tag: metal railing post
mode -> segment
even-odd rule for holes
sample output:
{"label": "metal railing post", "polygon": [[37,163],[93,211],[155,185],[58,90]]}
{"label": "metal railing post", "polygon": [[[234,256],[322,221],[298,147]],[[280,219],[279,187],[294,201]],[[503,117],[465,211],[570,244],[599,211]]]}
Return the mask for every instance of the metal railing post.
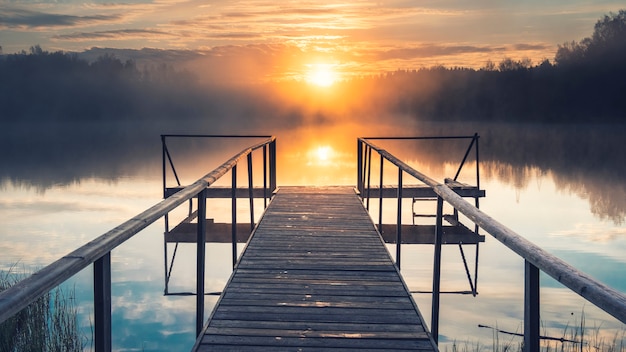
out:
{"label": "metal railing post", "polygon": [[231,192],[231,234],[232,256],[232,261],[233,269],[236,264],[237,258],[237,197],[236,193],[237,189],[237,164],[231,170],[232,177]]}
{"label": "metal railing post", "polygon": [[254,217],[254,205],[253,182],[253,170],[252,151],[247,156],[248,181],[249,205],[250,203],[250,220],[251,232],[253,231],[255,226]]}
{"label": "metal railing post", "polygon": [[109,252],[95,261],[93,266],[94,274],[94,336],[95,352],[108,352],[112,350],[111,325],[111,254]]}
{"label": "metal railing post", "polygon": [[196,337],[201,335],[204,322],[204,312],[205,274],[205,254],[206,232],[206,189],[204,189],[198,193],[197,199],[198,203],[197,226],[197,264],[196,287]]}
{"label": "metal railing post", "polygon": [[372,153],[372,148],[368,146],[367,149],[367,163],[366,161],[367,167],[367,195],[366,208],[369,212],[370,195],[371,183]]}
{"label": "metal railing post", "polygon": [[267,208],[267,146],[263,145],[262,149],[263,155],[263,192],[264,204],[264,208]]}
{"label": "metal railing post", "polygon": [[437,345],[438,343],[440,296],[441,265],[441,258],[443,230],[443,199],[438,195],[437,202],[435,234],[434,256],[433,275],[432,303],[431,326],[432,337]]}
{"label": "metal railing post", "polygon": [[161,135],[162,149],[162,178],[163,194],[163,198],[166,198],[167,194],[166,193],[166,189],[167,185],[166,178],[167,173],[166,172],[166,137],[163,135]]}
{"label": "metal railing post", "polygon": [[480,183],[479,154],[479,136],[476,132],[474,136],[475,140],[475,150],[476,170],[476,185],[477,189],[480,189]]}
{"label": "metal railing post", "polygon": [[540,272],[538,268],[527,260],[525,260],[525,274],[524,297],[524,351],[526,352],[539,351],[540,341],[540,281],[539,283]]}
{"label": "metal railing post", "polygon": [[363,145],[361,141],[357,139],[357,188],[359,192],[361,197],[363,197],[363,180],[362,176],[363,170]]}
{"label": "metal railing post", "polygon": [[401,168],[399,168],[398,178],[397,201],[397,217],[396,240],[396,265],[399,271],[401,267],[401,253],[402,233],[401,229],[402,225],[402,174],[403,173]]}
{"label": "metal railing post", "polygon": [[[480,191],[480,177],[479,154],[479,137],[478,133],[474,133],[475,143],[475,151],[476,173],[476,188]],[[474,271],[474,290],[473,295],[476,296],[478,289],[477,290],[478,278],[478,269],[479,247],[478,242],[476,245],[475,256],[476,259]],[[477,196],[473,199],[475,199],[475,207],[478,209],[480,206],[479,197]],[[474,232],[479,235],[480,226],[476,223],[474,227]]]}
{"label": "metal railing post", "polygon": [[382,225],[383,203],[383,164],[384,160],[383,156],[380,154],[380,174],[379,195],[379,217],[378,228],[381,233],[382,231]]}
{"label": "metal railing post", "polygon": [[273,140],[270,144],[269,150],[270,152],[270,188],[273,193],[276,189],[277,185],[277,168],[276,163],[277,165],[276,154],[277,150],[276,144],[276,140]]}

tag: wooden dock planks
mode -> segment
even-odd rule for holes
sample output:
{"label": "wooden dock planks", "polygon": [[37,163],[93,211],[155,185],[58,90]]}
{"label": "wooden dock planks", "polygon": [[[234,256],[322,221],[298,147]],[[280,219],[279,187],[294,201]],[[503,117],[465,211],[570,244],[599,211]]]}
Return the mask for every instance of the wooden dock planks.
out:
{"label": "wooden dock planks", "polygon": [[288,351],[322,350],[326,351],[352,349],[361,351],[374,350],[403,350],[436,351],[435,346],[424,326],[419,312],[360,200],[351,187],[310,188],[306,187],[281,188],[270,204],[244,252],[213,312],[205,329],[194,347],[194,351]]}

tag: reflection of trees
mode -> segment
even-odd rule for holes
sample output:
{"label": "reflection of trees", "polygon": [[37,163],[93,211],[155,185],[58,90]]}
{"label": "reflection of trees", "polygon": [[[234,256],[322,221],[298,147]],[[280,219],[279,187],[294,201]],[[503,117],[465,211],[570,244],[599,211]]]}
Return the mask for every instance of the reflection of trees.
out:
{"label": "reflection of trees", "polygon": [[[558,189],[569,192],[589,201],[591,211],[601,218],[609,219],[617,223],[622,223],[626,217],[626,184],[623,179],[626,174],[626,145],[623,141],[623,137],[626,133],[626,125],[618,124],[483,124],[447,124],[422,125],[417,135],[467,135],[474,131],[480,132],[480,142],[481,177],[497,179],[519,190],[527,189],[532,183],[545,177],[552,177]],[[440,180],[444,177],[452,177],[453,173],[443,174],[442,164],[458,165],[469,142],[463,141],[439,140],[439,141],[374,142],[403,160],[416,160],[415,164],[421,164],[424,171],[430,176]],[[470,155],[467,174],[462,174],[461,181],[470,183],[474,181],[472,171],[473,154]],[[387,180],[394,180],[391,175]]]}
{"label": "reflection of trees", "polygon": [[85,178],[96,177],[100,179],[114,180],[123,175],[135,174],[148,167],[154,170],[158,167],[160,145],[157,131],[149,127],[139,128],[131,123],[105,123],[46,123],[33,124],[23,123],[5,124],[0,141],[2,155],[0,173],[0,181],[10,180],[15,183],[44,189],[57,184],[69,184]]}
{"label": "reflection of trees", "polygon": [[626,125],[502,125],[485,127],[481,140],[481,157],[488,166],[491,161],[493,166],[487,167],[487,172],[516,187],[526,187],[528,180],[539,173],[550,174],[559,188],[589,200],[591,211],[598,216],[620,223],[626,218],[626,185],[623,178],[626,173],[626,146],[623,142],[623,137],[626,132]]}
{"label": "reflection of trees", "polygon": [[503,180],[518,190],[526,189],[531,181],[536,178],[540,178],[545,176],[546,172],[538,168],[534,168],[527,165],[513,165],[499,162],[489,161],[481,164],[482,176],[488,179],[494,179]]}
{"label": "reflection of trees", "polygon": [[617,177],[603,177],[600,175],[590,175],[585,179],[581,180],[580,177],[569,177],[562,175],[554,175],[555,182],[560,188],[578,195],[582,198],[588,200],[591,212],[602,219],[608,219],[617,224],[622,224],[626,218],[626,185]]}

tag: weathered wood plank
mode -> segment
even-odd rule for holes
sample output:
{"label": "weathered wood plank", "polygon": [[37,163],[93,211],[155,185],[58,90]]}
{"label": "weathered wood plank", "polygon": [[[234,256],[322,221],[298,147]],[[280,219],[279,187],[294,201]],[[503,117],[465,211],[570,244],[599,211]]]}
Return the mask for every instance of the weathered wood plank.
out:
{"label": "weathered wood plank", "polygon": [[247,350],[259,351],[272,350],[326,350],[353,349],[418,350],[435,351],[436,347],[422,321],[422,317],[388,253],[382,239],[353,189],[345,187],[299,188],[280,188],[272,201],[245,249],[228,284],[213,311],[206,328],[194,347],[198,351]]}
{"label": "weathered wood plank", "polygon": [[[248,280],[247,281],[232,285],[233,289],[245,290],[246,293],[265,292],[269,293],[300,294],[331,295],[342,295],[355,296],[362,295],[379,297],[382,296],[402,296],[404,291],[394,287],[390,287],[382,285],[353,285],[347,286],[322,283],[317,284],[309,283],[274,283],[272,282],[264,284],[264,282]],[[256,287],[248,289],[247,286],[254,286]]]}
{"label": "weathered wood plank", "polygon": [[[419,186],[411,186],[403,185],[403,196],[409,198],[432,198],[437,196],[433,189],[425,185]],[[486,193],[485,190],[480,190],[474,186],[464,185],[458,184],[460,185],[451,185],[451,189],[461,197],[485,197]],[[383,187],[382,192],[383,198],[397,198],[397,187],[389,187]],[[369,196],[372,198],[379,198],[381,194],[381,189],[377,186],[372,186],[369,191]],[[367,187],[364,191],[364,196],[368,193]]]}
{"label": "weathered wood plank", "polygon": [[330,323],[302,322],[258,321],[236,320],[216,320],[210,325],[214,327],[235,328],[251,328],[258,329],[262,328],[275,329],[283,329],[287,330],[291,329],[302,330],[329,331],[362,332],[392,331],[401,332],[425,332],[424,328],[420,325],[402,324],[397,324],[347,323]]}
{"label": "weathered wood plank", "polygon": [[[293,352],[294,350],[303,352],[310,351],[337,352],[345,352],[346,348],[318,347],[300,347],[296,348],[287,346],[251,346],[229,345],[212,344],[210,348],[205,345],[200,346],[197,351],[207,351],[238,352],[243,350],[247,351],[262,352],[274,352],[289,351]],[[394,349],[394,351],[404,351],[408,352],[413,351],[432,351],[431,347],[423,349],[418,348],[416,349]],[[380,352],[382,349],[372,348],[359,348],[358,352]]]}
{"label": "weathered wood plank", "polygon": [[427,344],[418,339],[394,339],[390,341],[387,339],[363,339],[358,336],[329,337],[318,338],[312,337],[297,337],[263,336],[255,337],[247,336],[243,336],[203,335],[202,344],[215,344],[253,346],[284,346],[293,348],[300,347],[320,348],[353,349],[371,348],[386,349],[390,349],[390,342],[394,344],[392,346],[405,350],[427,350]]}
{"label": "weathered wood plank", "polygon": [[340,337],[351,338],[384,339],[422,339],[427,338],[426,332],[412,332],[380,331],[360,332],[328,331],[329,330],[321,331],[310,329],[299,330],[295,329],[276,329],[238,328],[210,327],[205,330],[205,334],[240,336],[270,336],[293,337],[336,338]]}
{"label": "weathered wood plank", "polygon": [[[411,312],[395,311],[384,314],[384,310],[361,312],[355,309],[348,309],[346,308],[339,311],[337,307],[334,314],[328,314],[332,308],[304,308],[294,309],[291,307],[286,307],[280,310],[269,311],[235,310],[220,306],[211,319],[222,320],[250,320],[304,322],[309,322],[356,323],[385,324],[413,324],[417,325],[423,322]],[[291,312],[283,312],[283,310],[292,308]]]}
{"label": "weathered wood plank", "polygon": [[317,337],[293,337],[271,336],[232,336],[214,335],[206,334],[202,340],[202,344],[233,344],[241,346],[276,346],[301,347],[324,348],[328,347],[337,348],[375,348],[388,350],[395,347],[408,350],[426,350],[427,346],[423,339],[387,339],[363,338],[357,334],[342,336],[315,338]]}

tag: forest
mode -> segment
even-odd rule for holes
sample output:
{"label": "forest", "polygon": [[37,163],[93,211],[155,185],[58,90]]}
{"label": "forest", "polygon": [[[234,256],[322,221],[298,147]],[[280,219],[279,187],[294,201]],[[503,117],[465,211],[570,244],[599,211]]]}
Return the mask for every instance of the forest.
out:
{"label": "forest", "polygon": [[[485,121],[546,122],[626,122],[626,100],[623,95],[626,87],[626,9],[599,19],[590,38],[560,44],[554,59],[534,64],[529,60],[506,59],[498,63],[488,62],[480,69],[457,67],[435,67],[396,71],[337,83],[339,92],[359,90],[359,98],[351,100],[348,110],[356,114],[366,111],[384,116],[401,115],[424,121]],[[209,118],[218,125],[219,120],[245,121],[248,127],[262,120],[267,123],[267,114],[280,118],[277,124],[283,126],[286,119],[298,125],[306,120],[304,110],[297,107],[285,109],[279,100],[268,97],[267,89],[248,91],[201,83],[192,72],[175,69],[167,65],[140,68],[133,60],[123,61],[107,53],[90,62],[79,58],[76,53],[48,52],[36,45],[27,52],[0,56],[0,122],[76,122],[133,121],[191,122]]]}
{"label": "forest", "polygon": [[[482,69],[452,68],[439,67],[410,71],[398,71],[374,78],[367,78],[355,84],[369,87],[371,95],[374,99],[373,105],[386,101],[389,109],[399,113],[407,113],[419,119],[454,121],[464,120],[471,121],[556,122],[626,122],[626,101],[623,94],[626,90],[626,10],[621,10],[616,14],[607,15],[596,23],[593,34],[579,42],[573,41],[559,45],[554,61],[546,60],[534,66],[528,59],[518,61],[506,59],[497,64],[489,61]],[[395,101],[388,98],[390,93],[395,97]]]}

